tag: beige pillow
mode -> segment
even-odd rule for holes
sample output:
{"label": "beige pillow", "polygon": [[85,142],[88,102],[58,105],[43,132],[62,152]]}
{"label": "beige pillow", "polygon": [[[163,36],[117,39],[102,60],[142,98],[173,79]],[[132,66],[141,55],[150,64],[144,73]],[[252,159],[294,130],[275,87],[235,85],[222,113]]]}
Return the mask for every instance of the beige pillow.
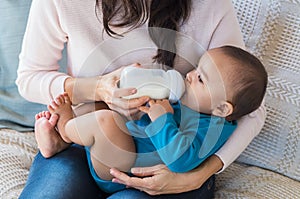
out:
{"label": "beige pillow", "polygon": [[247,48],[257,56],[264,63],[269,75],[269,81],[266,96],[267,119],[262,131],[253,141],[238,159],[238,161],[272,170],[298,180],[300,180],[300,2],[291,0],[233,0],[238,16],[246,44]]}

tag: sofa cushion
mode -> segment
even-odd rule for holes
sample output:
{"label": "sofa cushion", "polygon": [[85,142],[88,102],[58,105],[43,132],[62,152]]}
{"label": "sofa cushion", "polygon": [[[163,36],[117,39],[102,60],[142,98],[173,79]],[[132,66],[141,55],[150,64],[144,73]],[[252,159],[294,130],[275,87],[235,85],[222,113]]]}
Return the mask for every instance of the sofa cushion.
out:
{"label": "sofa cushion", "polygon": [[28,175],[30,166],[34,157],[38,150],[34,135],[34,133],[20,133],[16,131],[12,130],[4,129],[0,129],[0,186],[0,198],[6,199],[11,198],[18,198],[25,185]]}
{"label": "sofa cushion", "polygon": [[291,179],[287,177],[271,171],[254,166],[244,165],[245,164],[232,163],[226,170],[220,174],[216,176],[216,184],[215,199],[247,198],[273,198],[290,198],[292,199],[299,198],[300,194],[300,184],[298,181]]}
{"label": "sofa cushion", "polygon": [[267,117],[266,122],[260,134],[254,140],[238,159],[239,162],[245,163],[262,167],[288,176],[295,179],[300,180],[300,77],[300,1],[278,0],[253,0],[255,1],[234,0],[245,41],[247,48],[260,58],[265,65],[269,75],[269,79],[265,103],[267,111]]}
{"label": "sofa cushion", "polygon": [[[46,109],[46,106],[34,103],[30,103],[20,96],[15,82],[17,75],[17,71],[19,58],[19,54],[21,49],[23,36],[25,31],[29,11],[32,0],[0,0],[0,16],[1,20],[0,27],[0,100],[0,128],[9,128],[21,131],[26,131],[33,130],[34,116],[36,113]],[[61,67],[60,71],[66,71],[66,50],[63,53],[63,58],[60,62]]]}
{"label": "sofa cushion", "polygon": [[0,16],[1,20],[0,27],[0,99],[0,128],[12,128],[21,131],[33,130],[34,114],[45,109],[45,106],[31,103],[28,102],[19,95],[15,82],[17,74],[18,61],[18,57],[21,48],[22,40],[26,25],[29,9],[31,4],[31,0],[0,0]]}

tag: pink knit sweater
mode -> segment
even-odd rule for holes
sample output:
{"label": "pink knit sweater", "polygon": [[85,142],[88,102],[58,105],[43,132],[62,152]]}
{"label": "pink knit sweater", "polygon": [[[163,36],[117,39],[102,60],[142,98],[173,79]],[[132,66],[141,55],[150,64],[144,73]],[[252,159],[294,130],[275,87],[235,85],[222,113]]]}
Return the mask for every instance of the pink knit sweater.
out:
{"label": "pink knit sweater", "polygon": [[[146,24],[139,28],[124,34],[123,38],[110,38],[103,29],[101,12],[98,11],[98,19],[95,13],[95,0],[33,0],[26,31],[24,36],[18,71],[18,77],[16,81],[21,95],[29,101],[46,104],[59,94],[64,93],[64,80],[70,76],[81,77],[101,75],[109,72],[119,67],[138,62],[147,67],[152,64],[152,58],[156,52],[156,47],[148,35]],[[194,67],[205,50],[227,44],[244,47],[242,37],[231,0],[193,0],[192,12],[188,20],[180,29],[176,43],[178,55],[175,60],[175,69],[185,74]],[[240,120],[237,129],[226,144],[216,153],[222,160],[225,168],[240,154],[261,129],[265,118],[265,109],[261,108]],[[58,62],[62,57],[62,51],[65,44],[67,48],[68,74],[58,72],[59,68]],[[126,29],[113,29],[118,32],[126,32]]]}

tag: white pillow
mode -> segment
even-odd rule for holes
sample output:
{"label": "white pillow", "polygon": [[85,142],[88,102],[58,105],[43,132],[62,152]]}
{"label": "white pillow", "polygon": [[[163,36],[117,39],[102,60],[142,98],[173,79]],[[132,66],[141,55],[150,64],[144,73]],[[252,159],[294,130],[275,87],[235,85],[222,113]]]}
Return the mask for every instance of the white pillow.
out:
{"label": "white pillow", "polygon": [[237,13],[247,47],[250,51],[260,58],[268,71],[269,79],[265,103],[267,111],[267,119],[262,131],[251,143],[238,159],[238,161],[272,170],[298,180],[300,180],[300,1],[276,0],[233,0]]}

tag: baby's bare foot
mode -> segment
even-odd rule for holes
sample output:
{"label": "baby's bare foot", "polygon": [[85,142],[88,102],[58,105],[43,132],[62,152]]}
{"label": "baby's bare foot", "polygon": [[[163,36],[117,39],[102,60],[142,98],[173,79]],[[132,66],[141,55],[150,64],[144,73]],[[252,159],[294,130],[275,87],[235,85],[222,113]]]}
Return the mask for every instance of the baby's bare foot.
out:
{"label": "baby's bare foot", "polygon": [[44,111],[35,115],[35,135],[38,146],[41,153],[45,158],[49,158],[68,146],[68,144],[64,142],[60,136],[55,129],[56,124],[58,120],[58,115],[54,114],[52,114],[48,111]]}
{"label": "baby's bare foot", "polygon": [[49,106],[48,104],[48,108],[51,114],[55,114],[59,115],[59,119],[57,123],[58,131],[64,141],[69,143],[72,142],[68,137],[65,131],[65,126],[69,120],[70,120],[74,117],[70,99],[66,92],[63,94],[59,95]]}

